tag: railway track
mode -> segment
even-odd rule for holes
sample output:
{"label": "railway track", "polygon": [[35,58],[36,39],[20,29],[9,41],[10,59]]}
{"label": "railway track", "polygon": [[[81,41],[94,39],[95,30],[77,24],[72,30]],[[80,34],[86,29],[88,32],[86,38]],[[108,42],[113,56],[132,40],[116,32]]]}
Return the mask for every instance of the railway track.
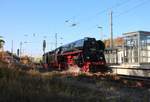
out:
{"label": "railway track", "polygon": [[140,77],[132,76],[122,75],[118,75],[120,78],[133,80],[141,81],[145,81],[150,82],[150,78],[148,77]]}
{"label": "railway track", "polygon": [[145,87],[150,88],[150,78],[146,77],[140,77],[130,76],[122,75],[118,75],[123,82],[130,85],[130,86],[135,87]]}
{"label": "railway track", "polygon": [[67,76],[67,75],[71,76],[69,75],[74,76],[78,76],[82,75],[83,79],[85,76],[86,80],[90,79],[89,80],[93,79],[94,81],[94,79],[99,80],[105,80],[114,81],[118,83],[123,83],[123,85],[130,87],[141,87],[150,88],[150,78],[148,77],[140,77],[132,76],[122,75],[111,73],[99,73],[101,72],[93,73],[86,72],[84,73],[76,71],[72,71],[72,73],[69,69],[69,71],[58,71],[59,74],[60,72],[62,76]]}
{"label": "railway track", "polygon": [[131,87],[135,87],[146,88],[150,88],[150,78],[141,77],[129,76],[124,75],[120,75],[109,73],[84,73],[87,77],[91,79],[91,78],[99,80],[104,80],[113,81],[119,83],[121,83],[126,86]]}

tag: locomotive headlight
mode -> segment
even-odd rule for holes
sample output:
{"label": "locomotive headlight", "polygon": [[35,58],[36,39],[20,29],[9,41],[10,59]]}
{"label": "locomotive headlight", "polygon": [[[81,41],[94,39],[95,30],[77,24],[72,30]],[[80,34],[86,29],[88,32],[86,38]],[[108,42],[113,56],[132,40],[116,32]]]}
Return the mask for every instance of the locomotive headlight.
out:
{"label": "locomotive headlight", "polygon": [[88,56],[86,56],[86,59],[90,59],[90,57]]}
{"label": "locomotive headlight", "polygon": [[96,49],[94,48],[89,49],[92,51],[96,51]]}
{"label": "locomotive headlight", "polygon": [[101,61],[103,58],[104,57],[100,57]]}

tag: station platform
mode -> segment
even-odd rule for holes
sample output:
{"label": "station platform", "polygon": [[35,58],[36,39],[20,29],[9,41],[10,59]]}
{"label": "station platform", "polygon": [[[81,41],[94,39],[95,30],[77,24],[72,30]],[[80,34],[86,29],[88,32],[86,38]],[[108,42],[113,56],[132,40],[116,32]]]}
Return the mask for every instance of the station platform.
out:
{"label": "station platform", "polygon": [[140,65],[136,64],[132,65],[126,64],[122,64],[118,65],[112,65],[108,66],[113,69],[112,70],[114,74],[125,75],[131,76],[144,77],[149,77],[150,79],[150,65]]}

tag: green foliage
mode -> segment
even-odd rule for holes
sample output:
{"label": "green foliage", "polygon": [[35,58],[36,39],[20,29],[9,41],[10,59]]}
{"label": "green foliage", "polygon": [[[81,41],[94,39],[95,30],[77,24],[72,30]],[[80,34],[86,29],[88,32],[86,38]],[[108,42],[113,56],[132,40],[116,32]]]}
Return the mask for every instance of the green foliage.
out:
{"label": "green foliage", "polygon": [[0,36],[0,48],[2,48],[4,43],[6,42],[2,39],[4,37]]}

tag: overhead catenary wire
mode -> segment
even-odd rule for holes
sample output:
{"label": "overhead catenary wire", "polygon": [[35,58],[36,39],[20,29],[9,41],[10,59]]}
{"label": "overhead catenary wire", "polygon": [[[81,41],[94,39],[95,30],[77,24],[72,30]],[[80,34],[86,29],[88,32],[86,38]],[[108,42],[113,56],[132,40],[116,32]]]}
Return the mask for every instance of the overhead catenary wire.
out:
{"label": "overhead catenary wire", "polygon": [[112,7],[109,7],[100,11],[93,16],[89,17],[88,20],[90,20],[90,18],[93,19],[97,16],[100,15],[104,13],[106,13],[111,10],[118,8],[130,2],[132,0],[126,0],[122,2],[121,2],[111,6]]}
{"label": "overhead catenary wire", "polygon": [[[117,3],[116,4],[111,6],[112,7],[108,7],[102,10],[101,10],[93,15],[88,17],[86,16],[84,20],[82,21],[78,21],[78,24],[73,27],[75,27],[82,28],[77,26],[81,26],[80,25],[85,23],[85,21],[89,21],[88,22],[96,18],[102,14],[107,13],[108,15],[108,13],[111,9],[114,13],[114,19],[115,23],[117,22],[116,19],[117,18],[123,15],[133,11],[134,10],[138,8],[139,8],[144,5],[149,1],[150,1],[150,0],[142,0],[138,1],[138,0],[137,1],[131,0],[124,0],[124,1]],[[97,24],[91,25],[85,28],[86,30],[86,31],[83,31],[82,34],[84,33],[84,35],[89,33],[94,29],[95,29],[99,26],[103,26],[102,22],[101,25]],[[128,7],[125,11],[120,12],[116,12],[116,10],[117,10],[121,11],[119,10],[122,10],[117,8],[123,7],[125,7],[123,6]],[[66,19],[69,20],[65,23],[67,24],[69,23],[72,24],[70,23],[75,24],[77,23],[72,21],[74,20],[70,19]],[[78,19],[76,18],[80,18],[76,16],[72,17],[75,19],[75,17],[77,22]],[[88,33],[87,31],[87,28],[88,29]],[[127,5],[130,4],[130,6]]]}
{"label": "overhead catenary wire", "polygon": [[[124,1],[116,3],[117,4],[110,6],[112,7],[107,7],[107,8],[100,11],[95,14],[95,15],[85,18],[84,21],[80,21],[77,25],[75,22],[71,22],[72,21],[70,20],[72,19],[66,20],[67,22],[65,23],[68,23],[69,22],[70,24],[70,21],[73,25],[74,24],[76,25],[71,27],[77,27],[81,24],[82,24],[86,21],[88,20],[88,22],[92,20],[96,17],[104,13],[108,13],[109,10],[110,12],[110,10],[118,8],[128,3],[130,3],[131,0],[124,0]],[[96,27],[100,25],[98,24],[93,25],[95,26],[89,27],[88,26],[88,31],[94,28],[98,28]],[[72,17],[75,18],[75,17],[76,16]],[[102,27],[102,24],[101,25]]]}
{"label": "overhead catenary wire", "polygon": [[[133,6],[130,8],[118,14],[117,14],[113,11],[115,15],[114,14],[114,19],[118,18],[119,17],[132,11],[142,6],[148,2],[150,1],[150,0],[145,0],[138,2],[138,4],[134,5],[136,6]],[[95,26],[90,27],[90,29],[92,29],[96,28],[98,24],[93,25]],[[89,29],[89,28],[88,27],[88,29]]]}
{"label": "overhead catenary wire", "polygon": [[140,6],[144,6],[144,4],[145,4],[150,1],[150,0],[140,0],[143,1],[138,4],[134,6],[133,7],[128,9],[124,11],[119,13],[120,14],[115,15],[115,19],[117,17],[119,17],[132,11],[136,9],[142,7]]}
{"label": "overhead catenary wire", "polygon": [[78,22],[78,24],[74,23],[76,22],[73,22],[73,18],[74,19],[80,16],[81,15],[75,16],[73,16],[73,17],[64,21],[67,23],[69,23],[76,24],[77,25],[73,26],[74,27],[78,25],[79,25],[80,22],[80,24],[86,21],[89,21],[93,19],[99,15],[104,14],[102,13],[107,13],[108,11],[119,7],[125,5],[125,4],[130,2],[132,0],[124,0],[123,2],[115,3],[117,4],[110,6],[112,7],[107,7],[107,8],[102,10],[91,16],[83,19],[85,20],[81,22],[82,21]]}
{"label": "overhead catenary wire", "polygon": [[[106,12],[107,13],[109,13],[107,12],[111,10],[114,11],[113,9],[119,8],[120,7],[128,3],[130,3],[131,0],[126,0],[122,2],[121,2],[111,6],[112,7],[109,7],[100,11],[94,15],[84,19],[86,19],[86,20],[81,22],[81,20],[77,25],[76,23],[72,22],[73,26],[75,24],[75,26],[76,26],[86,21],[87,19],[88,21],[88,22],[98,16]],[[140,3],[135,6],[131,8],[116,15],[113,17],[118,17],[126,13],[127,13],[136,8],[148,1],[150,0],[143,1],[143,0],[140,2]],[[75,18],[75,17],[76,16],[72,17]],[[96,25],[98,25],[97,23]]]}

